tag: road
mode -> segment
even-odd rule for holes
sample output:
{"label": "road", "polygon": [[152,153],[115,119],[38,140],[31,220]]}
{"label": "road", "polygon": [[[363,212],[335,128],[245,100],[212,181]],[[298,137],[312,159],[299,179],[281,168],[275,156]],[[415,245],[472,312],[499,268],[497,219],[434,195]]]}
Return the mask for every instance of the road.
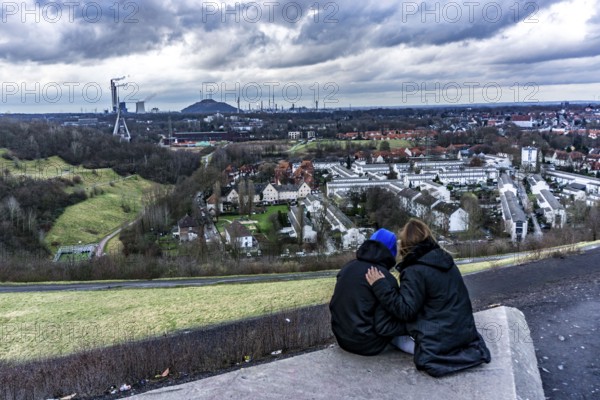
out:
{"label": "road", "polygon": [[540,238],[544,235],[541,229],[537,220],[537,216],[534,213],[528,199],[527,192],[524,186],[520,180],[517,182],[518,190],[519,198],[520,198],[523,209],[529,216],[533,222],[534,228],[534,237]]}
{"label": "road", "polygon": [[320,271],[316,272],[294,273],[281,274],[244,276],[206,278],[161,280],[130,281],[112,282],[103,282],[51,284],[0,285],[0,293],[48,292],[65,291],[85,291],[119,289],[139,289],[158,288],[191,287],[204,286],[220,284],[246,283],[267,282],[323,278],[334,277],[338,271]]}
{"label": "road", "polygon": [[96,248],[96,252],[95,256],[98,257],[102,257],[104,254],[104,249],[106,246],[107,242],[113,238],[118,234],[121,232],[122,228],[119,228],[119,229],[102,239]]}

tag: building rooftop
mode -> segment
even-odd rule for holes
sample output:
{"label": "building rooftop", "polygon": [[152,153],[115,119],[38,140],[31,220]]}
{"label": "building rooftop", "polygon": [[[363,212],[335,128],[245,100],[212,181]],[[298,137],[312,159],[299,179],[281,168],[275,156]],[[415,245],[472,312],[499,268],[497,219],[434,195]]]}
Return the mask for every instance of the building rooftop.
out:
{"label": "building rooftop", "polygon": [[510,219],[516,222],[519,221],[526,221],[527,219],[525,214],[519,203],[517,198],[514,193],[509,191],[505,192],[503,196],[506,201],[506,205],[510,214]]}
{"label": "building rooftop", "polygon": [[559,210],[564,208],[550,191],[546,189],[540,191],[540,195],[545,199],[545,202],[549,204],[551,208],[555,210]]}
{"label": "building rooftop", "polygon": [[243,225],[238,221],[235,221],[225,228],[229,233],[232,237],[243,237],[252,236],[252,233]]}

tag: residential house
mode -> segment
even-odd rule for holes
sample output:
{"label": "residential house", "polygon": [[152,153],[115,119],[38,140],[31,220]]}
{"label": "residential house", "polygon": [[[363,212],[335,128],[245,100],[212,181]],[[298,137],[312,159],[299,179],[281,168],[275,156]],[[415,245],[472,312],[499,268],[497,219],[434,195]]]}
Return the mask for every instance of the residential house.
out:
{"label": "residential house", "polygon": [[571,182],[563,188],[562,192],[563,196],[566,196],[576,201],[586,201],[587,197],[586,192],[586,185],[581,184],[579,183]]}
{"label": "residential house", "polygon": [[257,242],[250,231],[242,224],[238,221],[234,221],[229,225],[225,227],[225,237],[227,244],[235,248],[246,250],[253,249],[257,244]]}
{"label": "residential house", "polygon": [[548,190],[550,189],[548,185],[544,179],[538,173],[527,178],[527,181],[529,185],[531,191],[534,195],[538,195],[543,190]]}
{"label": "residential house", "polygon": [[466,231],[468,228],[469,220],[469,216],[467,212],[459,206],[460,205],[444,202],[437,202],[432,209],[432,216],[434,221],[434,225],[439,227],[443,230],[451,233],[462,232]]}
{"label": "residential house", "polygon": [[291,206],[288,214],[288,218],[297,237],[301,237],[303,243],[316,243],[317,239],[317,233],[314,229],[311,220],[306,216],[307,210],[305,207]]}
{"label": "residential house", "polygon": [[528,115],[512,115],[511,118],[511,122],[518,126],[518,127],[523,128],[529,129],[533,127],[533,120],[532,116]]}
{"label": "residential house", "polygon": [[421,191],[427,191],[433,196],[440,200],[448,202],[451,200],[451,196],[450,192],[447,187],[441,184],[437,183],[433,181],[423,181],[420,185]]}
{"label": "residential house", "polygon": [[177,226],[176,232],[174,236],[179,238],[180,242],[187,242],[192,241],[198,238],[200,234],[200,227],[197,221],[192,217],[188,215],[179,220]]}
{"label": "residential house", "polygon": [[505,230],[511,237],[511,240],[517,242],[524,240],[527,234],[528,221],[526,216],[517,199],[516,195],[512,191],[508,190],[500,194],[501,202],[501,207]]}
{"label": "residential house", "polygon": [[275,188],[273,184],[269,183],[263,188],[262,193],[262,200],[263,204],[275,204],[279,201],[279,197],[277,189]]}
{"label": "residential house", "polygon": [[566,218],[567,218],[565,210],[563,206],[550,191],[546,189],[542,189],[536,196],[539,206],[543,213],[545,221],[553,227],[551,228],[562,228],[566,223]]}
{"label": "residential house", "polygon": [[301,138],[302,137],[302,133],[299,131],[289,131],[288,134],[288,139],[293,140],[297,140]]}

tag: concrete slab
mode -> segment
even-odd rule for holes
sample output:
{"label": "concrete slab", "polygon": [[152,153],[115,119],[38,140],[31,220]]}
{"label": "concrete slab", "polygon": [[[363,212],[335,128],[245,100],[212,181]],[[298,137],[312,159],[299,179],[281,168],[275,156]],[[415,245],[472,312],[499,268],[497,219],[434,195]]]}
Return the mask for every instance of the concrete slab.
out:
{"label": "concrete slab", "polygon": [[492,362],[448,377],[433,378],[415,369],[411,356],[392,350],[374,357],[366,357],[350,354],[336,347],[252,367],[177,386],[168,387],[131,397],[140,400],[159,399],[163,400],[198,399],[268,399],[286,400],[311,399],[427,399],[462,400],[466,399],[491,400],[545,400],[534,350],[525,318],[518,309],[499,307],[474,314],[476,323],[492,354]]}

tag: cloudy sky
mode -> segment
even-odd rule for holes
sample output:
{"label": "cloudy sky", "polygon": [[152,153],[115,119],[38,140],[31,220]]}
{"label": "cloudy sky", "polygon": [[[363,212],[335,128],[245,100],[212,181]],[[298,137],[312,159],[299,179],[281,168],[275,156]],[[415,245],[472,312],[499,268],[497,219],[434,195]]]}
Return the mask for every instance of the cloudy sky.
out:
{"label": "cloudy sky", "polygon": [[0,46],[1,112],[58,112],[102,111],[110,107],[109,79],[125,76],[120,99],[130,102],[155,95],[145,107],[177,111],[207,96],[234,104],[239,96],[242,108],[268,106],[271,101],[282,107],[314,106],[317,99],[320,107],[388,106],[577,100],[600,101],[600,5],[598,0],[469,1],[403,1],[377,0],[349,1],[281,0],[249,2],[182,0],[89,1],[53,1],[2,2]]}

